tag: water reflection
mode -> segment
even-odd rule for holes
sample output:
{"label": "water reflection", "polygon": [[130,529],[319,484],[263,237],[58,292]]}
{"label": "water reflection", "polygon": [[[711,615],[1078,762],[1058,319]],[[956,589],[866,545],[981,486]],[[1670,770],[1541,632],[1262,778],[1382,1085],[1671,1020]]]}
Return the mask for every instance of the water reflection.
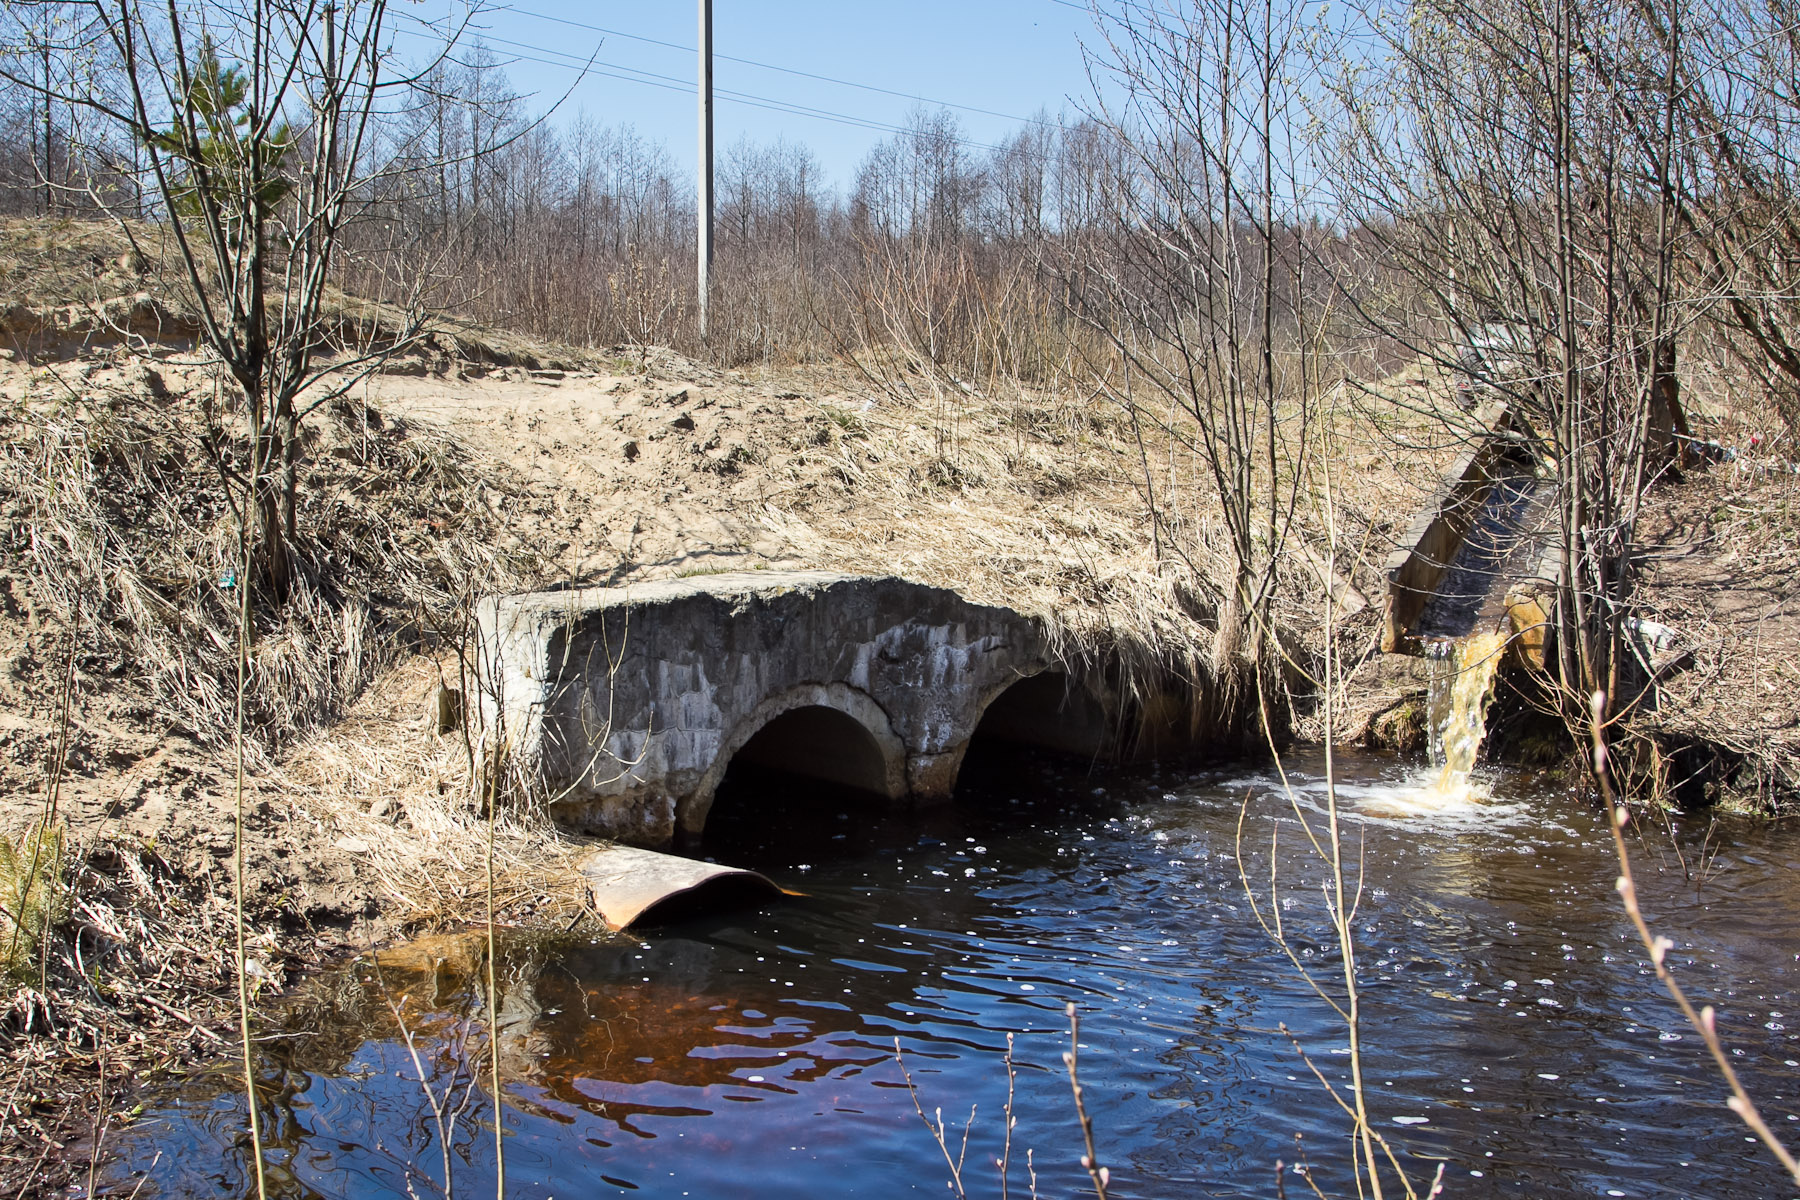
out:
{"label": "water reflection", "polygon": [[[955,811],[841,820],[827,807],[752,824],[713,852],[753,862],[809,894],[771,907],[616,939],[508,940],[502,952],[498,1049],[507,1089],[509,1193],[545,1197],[637,1191],[672,1196],[941,1193],[945,1173],[893,1060],[896,1038],[928,1111],[940,1105],[954,1127],[976,1106],[968,1151],[973,1194],[998,1194],[1006,1033],[1016,1034],[1018,1147],[1011,1187],[1025,1195],[1024,1150],[1031,1147],[1041,1195],[1073,1194],[1084,1185],[1063,1065],[1065,1001],[1082,1006],[1087,1095],[1118,1196],[1269,1195],[1273,1162],[1292,1159],[1298,1133],[1328,1190],[1353,1191],[1342,1171],[1344,1123],[1278,1025],[1335,1081],[1345,1075],[1344,1034],[1249,917],[1242,878],[1265,889],[1273,830],[1285,926],[1308,969],[1329,980],[1337,960],[1317,899],[1323,878],[1295,825],[1322,809],[1319,763],[1299,762],[1291,801],[1261,772],[1098,776],[1033,762],[1006,767]],[[1490,799],[1458,810],[1398,812],[1392,798],[1420,784],[1415,770],[1375,757],[1342,762],[1348,840],[1368,869],[1358,922],[1374,1111],[1419,1178],[1447,1161],[1453,1195],[1779,1195],[1780,1176],[1737,1131],[1706,1061],[1649,976],[1611,893],[1612,870],[1598,822],[1570,798],[1518,778],[1492,780]],[[380,957],[330,981],[289,1016],[298,1037],[272,1040],[263,1061],[280,1196],[437,1195],[446,1140],[456,1188],[491,1186],[483,1022],[484,939],[446,939]],[[1643,849],[1645,906],[1681,943],[1676,963],[1723,1012],[1766,1113],[1786,1125],[1797,1077],[1789,1024],[1797,927],[1792,854],[1779,830],[1715,830],[1709,881],[1696,887],[1673,852]],[[242,1195],[241,1106],[225,1076],[160,1108],[127,1151],[163,1196]],[[418,1081],[400,1022],[414,1033],[429,1082],[459,1116],[441,1133]],[[1235,832],[1244,796],[1252,796],[1243,849]]]}

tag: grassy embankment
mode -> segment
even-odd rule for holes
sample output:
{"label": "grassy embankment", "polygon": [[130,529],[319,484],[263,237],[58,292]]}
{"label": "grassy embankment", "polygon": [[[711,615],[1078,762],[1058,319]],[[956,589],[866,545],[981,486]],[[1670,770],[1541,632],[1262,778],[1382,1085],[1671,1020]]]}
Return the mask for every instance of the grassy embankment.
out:
{"label": "grassy embankment", "polygon": [[[660,351],[553,348],[459,326],[310,417],[300,498],[302,585],[283,608],[258,608],[249,692],[253,794],[245,846],[254,971],[265,998],[312,962],[398,934],[456,923],[481,911],[481,825],[462,731],[438,732],[434,692],[456,683],[473,597],[567,581],[618,584],[701,571],[792,566],[903,574],[1044,617],[1071,646],[1204,673],[1212,635],[1202,573],[1220,560],[1196,462],[1164,438],[1140,445],[1124,416],[1070,378],[913,404],[845,365],[726,371]],[[133,261],[107,226],[18,221],[0,226],[0,504],[9,551],[0,563],[0,831],[14,837],[56,808],[68,918],[15,974],[0,1086],[16,1100],[0,1114],[0,1187],[51,1187],[87,1162],[66,1144],[106,1127],[99,1080],[114,1107],[137,1086],[218,1056],[231,1043],[230,739],[234,673],[236,527],[207,430],[231,431],[228,386],[182,334],[180,299],[149,260]],[[1342,622],[1342,647],[1353,656],[1369,643],[1379,609],[1381,560],[1455,448],[1428,417],[1443,381],[1403,376],[1334,411],[1328,447],[1342,574],[1374,604]],[[581,918],[582,897],[564,869],[576,846],[538,813],[508,812],[499,828],[503,917],[562,925]],[[1297,659],[1317,653],[1323,513],[1306,510],[1296,534],[1313,552],[1286,556],[1278,614]],[[1157,565],[1142,496],[1148,471],[1194,573]]]}
{"label": "grassy embankment", "polygon": [[[245,848],[253,975],[266,998],[315,960],[391,936],[468,919],[481,910],[481,830],[465,737],[436,729],[434,691],[457,682],[471,599],[568,580],[611,584],[726,568],[805,566],[905,574],[1044,616],[1074,650],[1110,647],[1192,671],[1206,669],[1206,607],[1192,581],[1156,567],[1134,473],[1143,463],[1120,415],[1068,383],[912,405],[844,366],[729,372],[660,352],[558,349],[458,326],[308,419],[299,519],[304,581],[284,607],[257,606],[248,695],[252,795]],[[231,1042],[231,863],[236,527],[220,471],[232,469],[231,390],[184,329],[181,295],[159,275],[154,230],[142,230],[142,260],[106,225],[17,221],[0,224],[0,500],[9,552],[0,567],[1,823],[10,837],[51,815],[66,830],[61,865],[68,918],[18,971],[5,1042],[10,1109],[0,1114],[0,1186],[49,1186],[84,1165],[64,1143],[105,1126],[99,1095],[128,1096],[138,1085],[219,1055]],[[564,867],[576,847],[539,814],[509,812],[498,845],[505,920],[569,923],[583,904]],[[1158,476],[1185,488],[1194,465],[1164,450]],[[1193,518],[1182,526],[1203,563],[1208,526]]]}

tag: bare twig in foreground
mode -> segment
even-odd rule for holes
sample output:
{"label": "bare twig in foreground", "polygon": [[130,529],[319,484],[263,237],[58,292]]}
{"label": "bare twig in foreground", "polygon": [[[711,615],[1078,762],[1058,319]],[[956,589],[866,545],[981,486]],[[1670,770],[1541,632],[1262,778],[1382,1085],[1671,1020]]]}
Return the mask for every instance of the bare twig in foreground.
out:
{"label": "bare twig in foreground", "polygon": [[960,1200],[965,1200],[966,1194],[962,1180],[962,1168],[976,1111],[973,1105],[963,1133],[960,1153],[953,1157],[948,1147],[947,1132],[941,1108],[935,1109],[936,1123],[925,1114],[914,1083],[904,1064],[900,1041],[895,1038],[896,1059],[916,1111],[931,1133],[943,1155],[950,1173],[949,1186]]}
{"label": "bare twig in foreground", "polygon": [[1605,694],[1597,691],[1592,698],[1593,770],[1607,808],[1610,827],[1620,871],[1616,886],[1626,911],[1649,954],[1657,976],[1702,1039],[1732,1094],[1726,1103],[1770,1150],[1796,1183],[1800,1185],[1800,1164],[1766,1123],[1735,1072],[1717,1031],[1715,1012],[1711,1004],[1696,1010],[1667,965],[1667,954],[1675,945],[1670,939],[1652,934],[1639,906],[1632,869],[1622,827],[1630,820],[1630,811],[1618,803],[1610,783],[1604,734]]}
{"label": "bare twig in foreground", "polygon": [[1110,1173],[1107,1168],[1098,1164],[1093,1135],[1092,1121],[1085,1107],[1082,1088],[1078,1076],[1079,1021],[1076,1003],[1070,1002],[1066,1010],[1070,1021],[1071,1047],[1063,1056],[1069,1074],[1075,1105],[1084,1137],[1085,1151],[1080,1163],[1088,1172],[1098,1200],[1107,1200],[1107,1187],[1110,1181]]}

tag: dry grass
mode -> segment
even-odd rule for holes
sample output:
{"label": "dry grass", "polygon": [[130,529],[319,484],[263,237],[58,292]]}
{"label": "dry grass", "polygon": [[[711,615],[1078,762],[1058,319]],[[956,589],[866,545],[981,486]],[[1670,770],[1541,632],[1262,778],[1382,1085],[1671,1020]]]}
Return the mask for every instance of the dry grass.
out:
{"label": "dry grass", "polygon": [[22,984],[36,979],[39,945],[67,916],[68,898],[64,876],[65,829],[41,819],[15,841],[0,836],[0,970]]}
{"label": "dry grass", "polygon": [[[31,358],[62,360],[123,342],[146,355],[166,355],[171,348],[193,346],[199,337],[199,311],[169,227],[138,221],[0,218],[0,349]],[[374,351],[401,351],[396,368],[417,372],[461,363],[566,370],[590,363],[593,355],[575,348],[548,344],[523,334],[486,328],[449,314],[436,314],[418,339],[399,346],[395,332],[417,324],[395,305],[370,301],[327,286],[320,321],[326,333],[324,353],[357,356]],[[198,263],[204,278],[210,271],[209,261]]]}
{"label": "dry grass", "polygon": [[1800,473],[1796,473],[1800,450],[1788,439],[1769,440],[1752,427],[1729,421],[1713,428],[1720,440],[1736,448],[1734,459],[1691,472],[1685,482],[1653,492],[1645,535],[1652,540],[1639,599],[1646,616],[1673,629],[1690,656],[1685,667],[1667,674],[1635,725],[1651,741],[1645,748],[1619,737],[1621,754],[1636,750],[1651,787],[1695,799],[1722,800],[1756,811],[1783,810],[1800,792]]}
{"label": "dry grass", "polygon": [[[47,311],[148,290],[177,310],[185,310],[175,289],[159,270],[164,262],[173,267],[173,248],[164,229],[136,221],[125,227],[109,221],[17,217],[0,219],[0,296],[6,297],[3,309]],[[125,258],[135,240],[143,258],[133,261]]]}
{"label": "dry grass", "polygon": [[[435,692],[446,685],[461,691],[455,652],[414,655],[371,685],[342,718],[306,737],[261,782],[258,793],[289,811],[307,814],[376,878],[392,920],[404,928],[436,928],[465,919],[482,900],[487,823],[479,804],[470,730],[438,730]],[[593,843],[561,834],[540,808],[502,807],[495,824],[496,907],[508,920],[563,925],[593,910],[574,860]]]}
{"label": "dry grass", "polygon": [[[1042,618],[1071,657],[1122,662],[1128,673],[1165,671],[1202,685],[1211,678],[1218,587],[1229,577],[1230,561],[1208,475],[1184,439],[1181,416],[1146,425],[1142,447],[1124,410],[1069,389],[987,393],[951,388],[948,396],[891,389],[879,399],[822,405],[841,434],[831,448],[833,472],[858,503],[841,511],[815,502],[767,505],[766,525],[806,563],[854,571],[884,570],[953,587],[972,600],[999,604]],[[1404,376],[1364,390],[1354,404],[1339,390],[1311,432],[1331,454],[1332,522],[1318,500],[1325,473],[1308,480],[1286,552],[1276,564],[1278,634],[1298,663],[1317,654],[1323,564],[1335,556],[1337,574],[1378,603],[1384,592],[1383,559],[1462,445],[1437,422],[1449,388]],[[1146,516],[1147,494],[1162,513],[1160,562]],[[1405,470],[1396,470],[1397,451],[1408,458]],[[1288,421],[1299,437],[1300,417]]]}
{"label": "dry grass", "polygon": [[[66,897],[73,936],[51,938],[32,971],[32,984],[14,989],[4,1012],[6,1070],[0,1080],[0,1188],[17,1197],[57,1194],[86,1175],[90,1161],[104,1155],[107,1134],[131,1121],[131,1094],[146,1083],[203,1067],[228,1045],[232,970],[231,913],[226,891],[175,867],[158,850],[128,838],[111,838],[76,848]],[[283,947],[267,932],[251,942],[250,967],[257,990],[280,989],[298,963],[292,938]]]}
{"label": "dry grass", "polygon": [[[208,391],[169,393],[161,376],[124,362],[114,372],[81,372],[46,368],[0,414],[0,506],[39,593],[53,610],[75,621],[146,686],[162,722],[209,745],[222,746],[229,736],[234,699],[237,518],[206,439],[216,427]],[[260,756],[334,715],[431,620],[448,621],[460,597],[538,579],[541,565],[494,553],[496,516],[477,499],[482,486],[465,448],[431,431],[389,422],[374,429],[354,406],[339,405],[310,429],[309,448],[318,464],[302,486],[297,544],[303,579],[281,606],[257,598],[247,723]],[[242,447],[227,444],[226,463],[242,457]]]}
{"label": "dry grass", "polygon": [[944,430],[931,411],[889,403],[854,407],[824,406],[843,433],[835,446],[831,471],[859,503],[842,514],[771,503],[765,523],[803,562],[852,571],[882,570],[954,588],[973,601],[1006,605],[1043,619],[1073,658],[1112,652],[1174,668],[1204,669],[1207,642],[1192,595],[1185,595],[1177,576],[1157,564],[1127,469],[1121,428],[1110,416],[1085,406],[1017,398],[1007,401],[962,397]]}
{"label": "dry grass", "polygon": [[[72,655],[77,683],[68,755],[69,887],[58,894],[72,919],[55,927],[0,1021],[10,1071],[0,1085],[0,1191],[48,1188],[76,1168],[54,1149],[84,1128],[98,1130],[96,1080],[112,1094],[201,1061],[223,1045],[234,971],[229,876],[219,855],[229,846],[229,794],[218,766],[231,739],[235,680],[236,520],[207,440],[219,404],[209,369],[91,353],[29,372],[11,367],[0,387],[0,525],[15,553],[4,572],[0,637],[10,668],[0,836],[40,806],[34,792],[56,760],[57,705],[44,684],[48,664]],[[251,759],[262,779],[248,837],[254,983],[278,991],[292,966],[318,953],[308,922],[375,917],[371,887],[418,898],[381,924],[390,931],[471,914],[477,906],[463,877],[482,826],[466,783],[406,804],[407,826],[368,839],[384,857],[353,854],[340,843],[372,822],[351,779],[327,784],[332,745],[307,746],[303,783],[275,768],[287,751],[339,717],[393,664],[457,621],[470,595],[539,582],[543,563],[500,536],[503,521],[483,490],[507,482],[506,471],[445,436],[340,404],[314,421],[300,509],[302,580],[284,604],[257,604],[248,699]],[[568,896],[545,885],[562,863],[539,852],[556,840],[520,817],[502,821],[500,851],[517,882],[501,893],[514,912],[552,912]],[[24,897],[41,907],[49,891],[28,884]]]}

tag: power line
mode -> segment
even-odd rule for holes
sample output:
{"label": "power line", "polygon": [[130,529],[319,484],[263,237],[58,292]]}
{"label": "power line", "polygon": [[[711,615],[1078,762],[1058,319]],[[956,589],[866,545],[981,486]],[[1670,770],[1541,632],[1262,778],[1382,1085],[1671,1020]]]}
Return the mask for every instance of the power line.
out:
{"label": "power line", "polygon": [[[880,87],[755,60],[717,53],[719,59],[826,83],[1017,122],[1054,126],[1056,122],[1041,118],[1020,116],[988,109]],[[611,29],[510,5],[501,5],[497,11],[511,11],[519,15],[688,53],[695,53],[694,47]],[[1086,9],[1084,5],[1071,3],[1071,7]],[[1058,0],[1067,4],[1071,0]]]}
{"label": "power line", "polygon": [[[881,121],[814,107],[780,99],[735,91],[731,89],[716,88],[716,95],[743,103],[789,113],[890,132],[904,132],[904,127]],[[643,77],[643,81],[691,92],[693,85],[691,81],[621,64],[596,60],[597,65]],[[579,55],[496,37],[489,37],[484,40],[521,49],[553,54],[568,60],[570,65],[587,63]],[[995,148],[981,143],[965,143],[987,149]],[[626,78],[620,74],[614,78]]]}
{"label": "power line", "polygon": [[[1159,19],[1169,18],[1177,15],[1171,10],[1160,10],[1152,3],[1144,3],[1137,0],[1116,0],[1116,7],[1122,9],[1132,9],[1148,17]],[[1048,2],[1087,13],[1094,14],[1094,8],[1082,0],[1048,0]],[[1100,11],[1101,17],[1110,17],[1103,7]]]}
{"label": "power line", "polygon": [[[512,48],[511,58],[557,68],[582,70],[590,74],[682,93],[692,93],[693,81],[615,63],[586,59],[568,52],[490,35],[480,39]],[[735,104],[814,119],[882,133],[901,134],[909,132],[907,127],[869,118],[808,106],[785,100],[727,89],[716,89],[716,95]],[[968,148],[997,152],[1002,147],[959,137],[954,141]],[[411,17],[436,35],[438,31],[428,22]],[[427,34],[409,30],[396,30],[423,39]],[[553,55],[558,61],[516,51],[531,51],[538,55]]]}

